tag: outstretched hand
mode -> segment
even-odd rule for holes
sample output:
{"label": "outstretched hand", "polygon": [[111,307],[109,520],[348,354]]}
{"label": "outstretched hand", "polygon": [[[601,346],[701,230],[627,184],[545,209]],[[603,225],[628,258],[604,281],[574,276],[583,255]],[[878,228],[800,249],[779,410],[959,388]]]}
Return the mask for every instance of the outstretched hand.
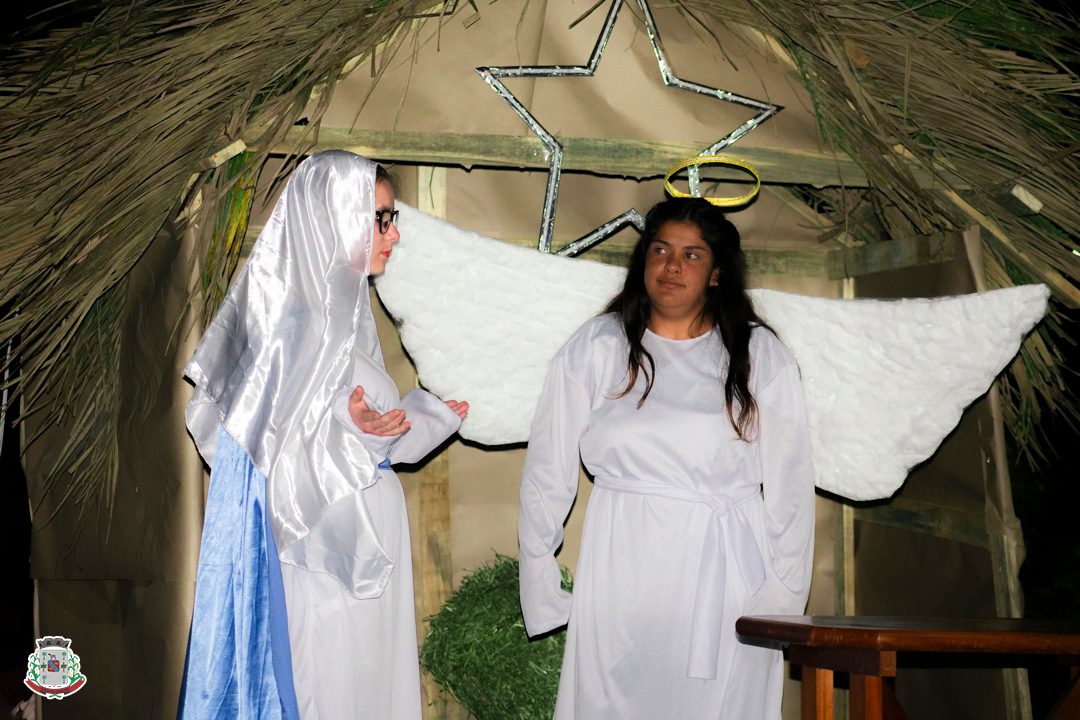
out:
{"label": "outstretched hand", "polygon": [[446,405],[457,414],[460,419],[463,420],[467,417],[469,409],[469,404],[465,401],[447,400]]}
{"label": "outstretched hand", "polygon": [[407,432],[411,426],[406,418],[404,410],[394,409],[381,414],[370,408],[364,397],[364,389],[358,385],[349,398],[349,413],[355,425],[364,432],[370,434],[378,436],[392,436],[401,435]]}

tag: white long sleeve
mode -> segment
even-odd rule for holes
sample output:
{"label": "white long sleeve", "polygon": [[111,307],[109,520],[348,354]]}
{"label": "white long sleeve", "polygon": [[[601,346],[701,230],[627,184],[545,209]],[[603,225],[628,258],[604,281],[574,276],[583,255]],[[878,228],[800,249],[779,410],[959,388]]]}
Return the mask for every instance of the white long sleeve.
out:
{"label": "white long sleeve", "polygon": [[419,462],[452,435],[460,427],[461,419],[443,400],[423,389],[414,389],[405,395],[400,406],[404,411],[411,426],[409,431],[398,438],[390,450],[390,459],[393,464]]}
{"label": "white long sleeve", "polygon": [[389,457],[392,464],[418,462],[452,435],[461,424],[461,419],[439,398],[423,389],[415,389],[406,394],[397,407],[404,410],[411,427],[404,435],[380,436],[366,433],[354,424],[349,411],[349,397],[355,388],[343,388],[336,393],[332,405],[333,417],[349,431],[350,436],[360,441],[377,462]]}
{"label": "white long sleeve", "polygon": [[759,408],[759,453],[765,507],[767,559],[773,570],[766,583],[755,596],[753,612],[757,614],[802,614],[807,601],[812,568],[814,533],[814,481],[810,442],[802,389],[797,368],[793,362],[781,368],[764,388],[756,391],[755,398]]}
{"label": "white long sleeve", "polygon": [[578,443],[588,424],[592,394],[592,390],[578,377],[569,354],[576,337],[551,361],[533,421],[520,492],[519,533],[519,569],[520,601],[527,634],[535,636],[566,624],[570,613],[571,595],[561,588],[561,576],[555,553],[563,541],[563,525],[577,494],[579,459]]}

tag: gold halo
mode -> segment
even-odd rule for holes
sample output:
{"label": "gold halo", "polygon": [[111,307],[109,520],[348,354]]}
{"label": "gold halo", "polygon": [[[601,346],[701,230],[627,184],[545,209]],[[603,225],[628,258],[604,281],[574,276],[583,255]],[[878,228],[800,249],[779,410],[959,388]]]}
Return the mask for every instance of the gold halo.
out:
{"label": "gold halo", "polygon": [[733,156],[717,155],[702,155],[688,158],[680,162],[671,168],[665,176],[665,190],[674,197],[685,198],[696,197],[678,190],[670,182],[671,177],[680,171],[694,165],[711,164],[718,164],[738,167],[752,174],[755,179],[755,184],[753,188],[743,195],[732,197],[706,197],[702,199],[716,206],[725,208],[738,206],[747,203],[757,195],[761,186],[761,178],[756,168],[749,163]]}

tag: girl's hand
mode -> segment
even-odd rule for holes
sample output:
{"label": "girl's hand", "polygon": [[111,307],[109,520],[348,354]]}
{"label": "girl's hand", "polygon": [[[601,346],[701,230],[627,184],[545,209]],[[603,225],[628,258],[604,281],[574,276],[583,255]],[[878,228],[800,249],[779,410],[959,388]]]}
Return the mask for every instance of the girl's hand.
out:
{"label": "girl's hand", "polygon": [[411,427],[405,416],[405,412],[400,409],[395,409],[383,414],[371,409],[364,399],[364,389],[358,385],[349,398],[349,413],[355,425],[366,433],[378,436],[393,436],[405,434]]}
{"label": "girl's hand", "polygon": [[448,400],[446,403],[448,407],[452,410],[463,420],[467,417],[469,408],[468,403],[464,401]]}

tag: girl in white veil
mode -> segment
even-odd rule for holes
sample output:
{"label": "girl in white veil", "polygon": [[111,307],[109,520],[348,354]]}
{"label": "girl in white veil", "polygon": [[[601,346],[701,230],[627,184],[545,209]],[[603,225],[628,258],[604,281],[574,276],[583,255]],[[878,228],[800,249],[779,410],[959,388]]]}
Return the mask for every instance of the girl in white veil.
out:
{"label": "girl in white veil", "polygon": [[296,168],[250,256],[185,371],[196,390],[187,412],[188,429],[212,472],[200,558],[193,623],[180,714],[184,717],[420,718],[420,705],[409,537],[403,491],[390,463],[419,461],[457,429],[468,405],[443,401],[420,389],[401,398],[384,368],[369,301],[368,276],[381,273],[398,238],[393,185],[380,167],[351,153],[337,151],[311,156]]}

